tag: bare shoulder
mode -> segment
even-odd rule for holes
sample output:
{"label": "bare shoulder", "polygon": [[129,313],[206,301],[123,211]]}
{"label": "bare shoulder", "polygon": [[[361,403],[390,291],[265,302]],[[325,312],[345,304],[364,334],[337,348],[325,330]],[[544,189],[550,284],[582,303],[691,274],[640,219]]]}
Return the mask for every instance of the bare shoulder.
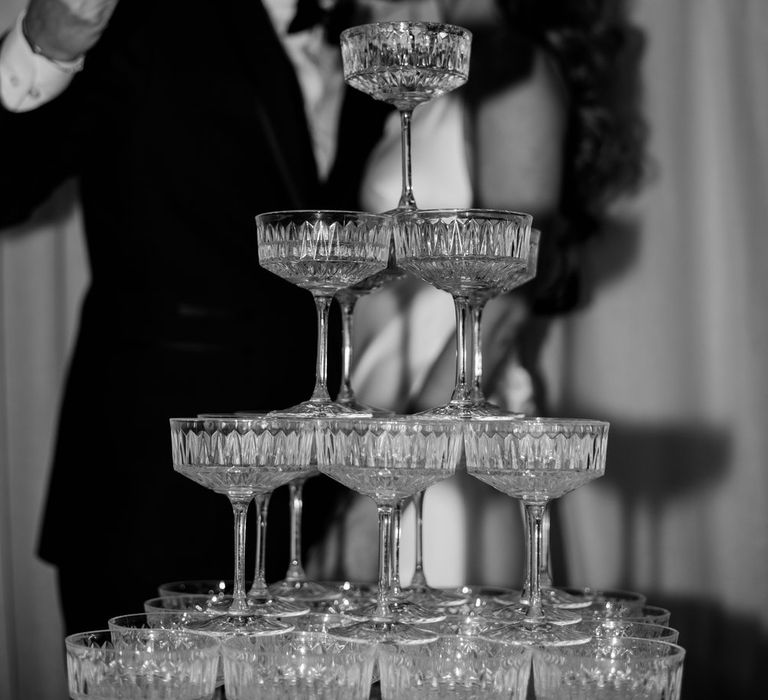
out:
{"label": "bare shoulder", "polygon": [[475,107],[478,195],[484,206],[520,208],[533,213],[550,211],[557,206],[563,154],[568,102],[565,88],[556,66],[543,50],[536,50],[532,56],[530,69],[522,80],[510,84],[485,96]]}

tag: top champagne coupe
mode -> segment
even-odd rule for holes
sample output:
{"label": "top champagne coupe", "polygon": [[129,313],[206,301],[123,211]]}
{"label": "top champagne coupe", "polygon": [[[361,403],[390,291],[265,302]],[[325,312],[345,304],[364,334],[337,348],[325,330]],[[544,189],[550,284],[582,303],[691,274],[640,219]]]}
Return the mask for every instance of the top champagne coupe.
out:
{"label": "top champagne coupe", "polygon": [[402,176],[403,186],[398,209],[416,209],[412,184],[410,127],[413,110],[416,106],[457,88],[465,83],[469,74],[471,32],[458,26],[438,23],[401,21],[367,24],[346,29],[341,35],[342,60],[345,80],[348,84],[378,100],[394,105],[400,111],[402,142]]}
{"label": "top champagne coupe", "polygon": [[[463,85],[468,78],[471,41],[471,33],[463,28],[445,24],[400,21],[366,24],[346,29],[341,35],[342,60],[345,79],[349,85],[379,100],[396,106],[400,113],[401,129],[402,190],[397,210],[409,210],[417,208],[412,183],[411,150],[411,120],[414,107]],[[342,308],[343,330],[343,357],[341,386],[337,402],[359,412],[368,413],[387,413],[367,406],[357,401],[350,382],[352,315],[358,298],[403,275],[403,271],[397,265],[393,243],[386,269],[338,293],[337,298]]]}

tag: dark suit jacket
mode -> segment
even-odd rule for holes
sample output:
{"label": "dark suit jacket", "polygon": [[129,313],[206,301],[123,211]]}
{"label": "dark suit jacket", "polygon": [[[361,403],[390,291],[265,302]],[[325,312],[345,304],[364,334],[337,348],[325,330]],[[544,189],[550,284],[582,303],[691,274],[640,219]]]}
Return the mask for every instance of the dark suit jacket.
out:
{"label": "dark suit jacket", "polygon": [[[85,69],[59,98],[33,112],[14,114],[0,109],[0,133],[4,154],[0,177],[0,226],[22,221],[65,177],[79,178],[92,280],[82,312],[80,332],[67,383],[40,547],[41,557],[62,566],[98,569],[99,585],[121,581],[145,592],[165,580],[227,575],[231,570],[231,513],[227,500],[191,483],[171,469],[168,418],[207,412],[281,408],[310,397],[314,381],[316,322],[312,296],[258,267],[253,216],[276,209],[357,207],[357,188],[367,155],[380,135],[386,108],[360,93],[348,92],[342,112],[337,160],[327,183],[319,183],[300,91],[292,68],[258,0],[161,0],[150,4],[122,0],[104,36],[87,57]],[[340,494],[324,477],[309,481],[306,494],[309,535],[316,535]],[[285,536],[270,543],[268,578],[280,577],[286,568]],[[282,535],[287,528],[287,514],[273,512],[269,531]]]}

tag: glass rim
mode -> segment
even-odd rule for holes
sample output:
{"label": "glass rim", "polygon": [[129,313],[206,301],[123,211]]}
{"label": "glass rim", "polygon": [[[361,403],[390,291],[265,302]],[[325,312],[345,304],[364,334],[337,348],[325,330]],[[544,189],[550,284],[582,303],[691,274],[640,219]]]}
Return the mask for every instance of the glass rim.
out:
{"label": "glass rim", "polygon": [[[146,625],[142,627],[135,627],[120,625],[118,621],[143,618],[149,620],[150,617],[169,617],[167,618],[192,615],[207,616],[205,612],[194,610],[172,609],[162,611],[144,612],[140,612],[117,615],[108,619],[108,625],[112,625],[119,626],[124,629],[149,629],[153,630],[170,629],[180,629],[178,628],[169,628]],[[193,632],[196,630],[188,630]]]}
{"label": "glass rim", "polygon": [[352,37],[361,34],[363,34],[372,29],[394,28],[404,30],[413,27],[423,27],[432,32],[446,32],[456,36],[465,37],[471,41],[473,37],[472,31],[459,25],[434,21],[400,20],[391,20],[393,21],[372,22],[353,26],[341,31],[340,38],[342,42],[348,37]]}
{"label": "glass rim", "polygon": [[[657,647],[659,651],[665,651],[665,654],[644,653],[640,651],[632,656],[633,660],[650,661],[650,660],[671,661],[683,660],[686,654],[686,649],[676,643],[650,638],[628,637],[611,637],[611,644],[622,645],[632,643],[638,643],[652,647]],[[562,647],[537,649],[535,653],[546,655],[554,655],[561,658],[563,653],[582,658],[594,658],[589,649],[595,644],[604,643],[605,639],[595,638],[590,643],[579,645]],[[580,654],[581,649],[584,653]]]}
{"label": "glass rim", "polygon": [[370,416],[319,418],[314,419],[318,430],[337,430],[345,428],[367,428],[371,427],[385,429],[389,426],[393,427],[410,426],[420,426],[429,430],[440,428],[442,432],[449,432],[454,431],[457,435],[461,435],[461,427],[465,420],[449,420],[438,418],[423,417],[416,415],[395,414],[387,416]]}
{"label": "glass rim", "polygon": [[296,210],[274,210],[257,214],[254,219],[258,223],[268,223],[274,221],[278,221],[282,219],[303,218],[307,221],[321,221],[326,217],[347,217],[351,219],[361,219],[375,221],[379,221],[385,223],[392,220],[393,214],[377,213],[355,210],[317,209],[298,209]]}
{"label": "glass rim", "polygon": [[[170,650],[174,652],[195,651],[218,651],[220,644],[219,640],[211,634],[192,630],[173,628],[134,628],[138,631],[143,631],[155,633],[170,637],[185,637],[202,643],[202,648]],[[113,635],[121,635],[119,631],[107,629],[97,629],[70,634],[65,637],[65,644],[68,649],[80,649],[97,648],[101,651],[110,651],[120,652],[120,648],[98,647],[82,643],[90,638],[109,635],[110,641]]]}
{"label": "glass rim", "polygon": [[287,426],[294,426],[298,429],[309,429],[314,427],[315,417],[287,416],[276,413],[259,415],[253,414],[248,417],[239,417],[235,416],[229,417],[214,417],[210,416],[204,417],[173,417],[168,419],[171,428],[179,429],[183,426],[197,426],[201,429],[213,425],[234,428],[245,428],[251,426],[260,426],[266,430],[273,425],[277,425],[283,428]]}
{"label": "glass rim", "polygon": [[473,217],[490,219],[494,218],[511,220],[519,219],[522,224],[532,225],[534,219],[531,214],[514,210],[479,208],[418,208],[409,210],[396,211],[391,215],[400,220],[431,217],[456,218],[462,217],[467,218]]}
{"label": "glass rim", "polygon": [[597,429],[608,429],[610,425],[609,421],[598,419],[524,416],[504,416],[500,417],[494,416],[463,419],[461,423],[469,428],[497,428],[508,429],[514,427],[541,427],[570,426],[574,428],[585,427],[593,427]]}
{"label": "glass rim", "polygon": [[[247,632],[227,637],[221,640],[222,651],[226,650],[243,650],[243,646],[249,642],[278,637],[282,639],[309,638],[321,638],[340,645],[353,645],[367,651],[376,649],[378,643],[373,640],[367,639],[339,638],[326,631],[315,631],[292,628],[282,633],[266,637],[262,634],[256,633],[252,634]],[[321,654],[325,652],[319,651],[315,654]],[[266,653],[277,653],[267,651]]]}

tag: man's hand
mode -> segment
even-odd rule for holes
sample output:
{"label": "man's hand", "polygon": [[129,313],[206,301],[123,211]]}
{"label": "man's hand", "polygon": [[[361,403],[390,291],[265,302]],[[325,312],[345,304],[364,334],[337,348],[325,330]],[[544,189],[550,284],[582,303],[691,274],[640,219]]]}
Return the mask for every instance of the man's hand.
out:
{"label": "man's hand", "polygon": [[118,0],[30,0],[23,24],[24,35],[47,58],[59,61],[72,61],[83,55],[97,42],[111,17]]}

